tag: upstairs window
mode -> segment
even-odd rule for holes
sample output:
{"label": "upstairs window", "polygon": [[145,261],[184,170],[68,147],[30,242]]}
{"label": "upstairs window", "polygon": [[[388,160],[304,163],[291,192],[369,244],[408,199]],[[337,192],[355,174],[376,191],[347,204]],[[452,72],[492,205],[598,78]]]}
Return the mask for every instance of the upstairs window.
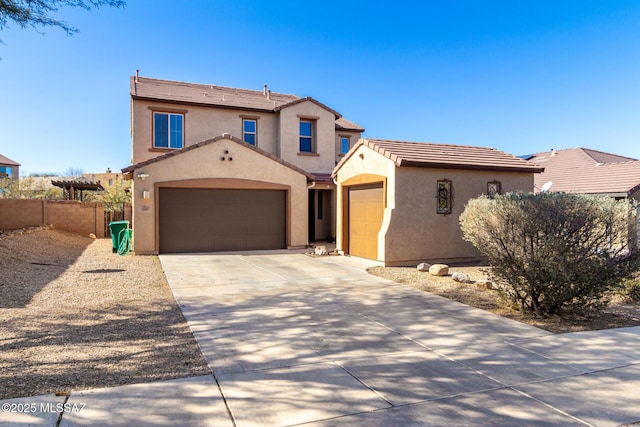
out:
{"label": "upstairs window", "polygon": [[154,148],[162,148],[179,149],[183,147],[184,133],[184,114],[154,112],[154,133],[153,138]]}
{"label": "upstairs window", "polygon": [[350,139],[347,137],[341,137],[341,148],[340,152],[341,154],[345,154],[349,151],[350,145]]}
{"label": "upstairs window", "polygon": [[300,152],[306,152],[310,153],[314,152],[313,149],[313,122],[309,120],[300,120]]}
{"label": "upstairs window", "polygon": [[257,139],[257,121],[254,119],[243,119],[243,141],[256,147]]}

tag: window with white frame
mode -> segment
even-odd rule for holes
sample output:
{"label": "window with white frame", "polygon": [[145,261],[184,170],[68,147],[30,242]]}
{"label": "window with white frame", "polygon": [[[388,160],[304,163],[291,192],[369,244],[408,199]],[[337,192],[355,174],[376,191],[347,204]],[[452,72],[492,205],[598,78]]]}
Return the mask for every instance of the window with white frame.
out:
{"label": "window with white frame", "polygon": [[243,141],[254,146],[258,145],[257,144],[257,120],[253,119],[243,119]]}
{"label": "window with white frame", "polygon": [[184,114],[161,112],[153,112],[153,118],[154,122],[153,129],[153,144],[154,148],[158,148],[179,149],[183,147],[184,141]]}
{"label": "window with white frame", "polygon": [[299,127],[300,141],[300,152],[314,153],[314,148],[313,137],[314,139],[313,130],[314,124],[312,120],[307,120],[301,119]]}

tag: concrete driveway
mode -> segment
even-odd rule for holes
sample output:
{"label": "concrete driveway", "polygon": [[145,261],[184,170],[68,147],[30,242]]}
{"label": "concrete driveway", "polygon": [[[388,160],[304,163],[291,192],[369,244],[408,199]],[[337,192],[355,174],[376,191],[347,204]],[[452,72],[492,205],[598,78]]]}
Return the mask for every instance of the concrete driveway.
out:
{"label": "concrete driveway", "polygon": [[59,426],[90,425],[284,425],[451,426],[580,425],[613,426],[640,422],[640,328],[557,335],[366,274],[363,268],[374,263],[350,257],[312,257],[289,251],[247,253],[160,256],[167,278],[214,375],[72,393],[64,404],[85,404],[87,411],[74,411],[72,406],[60,417]]}
{"label": "concrete driveway", "polygon": [[364,268],[375,263],[351,257],[312,257],[285,251],[217,255],[173,255],[160,257],[169,282],[213,372],[229,410],[238,426],[313,423],[317,425],[560,425],[616,425],[640,421],[640,328],[557,335],[366,274]]}

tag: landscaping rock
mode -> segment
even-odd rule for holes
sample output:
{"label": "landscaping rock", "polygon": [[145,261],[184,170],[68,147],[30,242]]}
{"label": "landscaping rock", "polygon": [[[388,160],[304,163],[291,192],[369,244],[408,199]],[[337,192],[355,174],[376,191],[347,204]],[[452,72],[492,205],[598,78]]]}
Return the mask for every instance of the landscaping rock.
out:
{"label": "landscaping rock", "polygon": [[421,263],[417,266],[417,270],[419,271],[426,272],[430,270],[431,264],[427,263]]}
{"label": "landscaping rock", "polygon": [[465,273],[455,272],[452,275],[452,280],[462,283],[468,283],[472,282],[472,281],[469,275]]}
{"label": "landscaping rock", "polygon": [[483,279],[475,282],[475,284],[476,288],[481,289],[493,289],[493,284],[490,280],[484,279]]}
{"label": "landscaping rock", "polygon": [[429,268],[429,272],[431,275],[438,276],[444,276],[448,275],[449,268],[448,265],[442,264],[434,264]]}
{"label": "landscaping rock", "polygon": [[320,255],[318,256],[326,255],[328,254],[328,250],[327,252],[326,246],[316,246],[314,250],[315,255]]}

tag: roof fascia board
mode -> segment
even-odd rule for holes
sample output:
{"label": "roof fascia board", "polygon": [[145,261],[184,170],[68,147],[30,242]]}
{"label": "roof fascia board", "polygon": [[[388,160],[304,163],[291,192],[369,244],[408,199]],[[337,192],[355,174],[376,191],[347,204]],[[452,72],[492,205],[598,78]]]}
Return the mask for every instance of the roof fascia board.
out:
{"label": "roof fascia board", "polygon": [[506,167],[485,165],[461,164],[439,163],[435,162],[431,163],[420,162],[405,160],[401,160],[399,166],[400,167],[411,167],[430,168],[447,169],[470,170],[501,171],[499,172],[516,172],[539,173],[544,172],[544,168],[540,167],[536,168],[537,167]]}
{"label": "roof fascia board", "polygon": [[208,108],[215,108],[237,110],[245,111],[262,112],[270,113],[275,114],[277,111],[273,108],[268,109],[245,107],[236,106],[228,105],[224,105],[205,103],[200,103],[188,101],[170,100],[166,100],[158,98],[144,97],[143,96],[131,95],[132,99],[138,101],[144,101],[165,104],[180,105],[184,105]]}

